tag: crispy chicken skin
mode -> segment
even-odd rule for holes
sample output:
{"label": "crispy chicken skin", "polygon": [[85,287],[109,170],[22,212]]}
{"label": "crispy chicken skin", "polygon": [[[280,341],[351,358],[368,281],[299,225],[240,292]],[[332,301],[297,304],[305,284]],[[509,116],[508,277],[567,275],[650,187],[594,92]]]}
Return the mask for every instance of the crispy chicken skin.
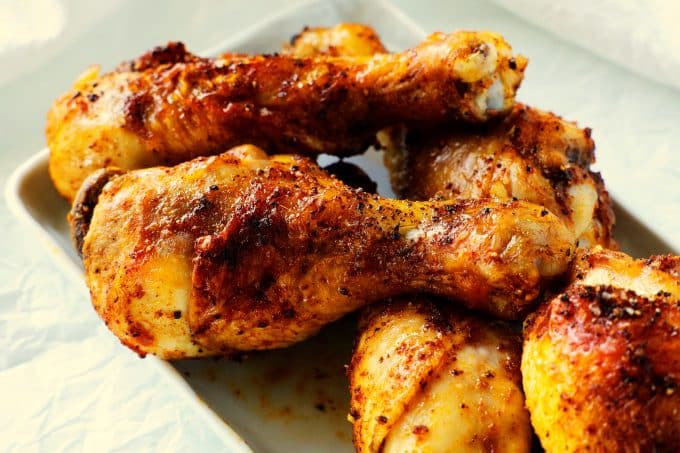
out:
{"label": "crispy chicken skin", "polygon": [[546,451],[639,452],[675,452],[680,450],[680,274],[680,256],[653,257],[647,260],[635,260],[619,252],[596,250],[577,259],[573,274],[574,282],[566,290],[543,306],[526,321],[522,370],[524,387],[533,425]]}
{"label": "crispy chicken skin", "polygon": [[427,199],[437,196],[450,199],[490,197],[501,200],[519,199],[542,205],[563,219],[575,233],[582,248],[600,245],[610,248],[617,247],[612,238],[614,216],[611,201],[599,174],[591,171],[589,167],[594,161],[594,145],[589,129],[582,129],[556,115],[517,103],[509,115],[501,120],[477,127],[449,125],[427,130],[393,128],[380,134],[379,138],[385,150],[385,162],[390,172],[394,189],[400,196],[410,199]]}
{"label": "crispy chicken skin", "polygon": [[50,175],[58,191],[71,201],[86,176],[98,169],[110,166],[131,169],[182,162],[197,156],[217,153],[231,146],[250,143],[265,147],[269,152],[332,153],[344,155],[361,152],[372,142],[377,131],[390,124],[433,122],[457,119],[483,121],[507,111],[512,105],[526,65],[526,58],[514,54],[502,37],[494,33],[461,31],[449,34],[435,33],[418,46],[401,53],[350,57],[294,57],[289,55],[227,56],[215,59],[200,58],[187,52],[181,43],[171,43],[103,75],[93,68],[76,81],[73,89],[56,100],[49,112],[46,133],[50,154]]}
{"label": "crispy chicken skin", "polygon": [[332,27],[305,27],[302,31],[291,38],[289,45],[284,46],[282,53],[300,57],[316,57],[322,55],[337,57],[363,57],[387,52],[378,35],[373,28],[362,24],[342,23]]}
{"label": "crispy chicken skin", "polygon": [[[367,303],[413,291],[425,291],[506,318],[517,318],[529,310],[547,280],[566,271],[576,241],[557,216],[543,215],[541,207],[522,202],[411,202],[386,199],[347,187],[302,156],[269,156],[254,146],[244,146],[222,155],[197,159],[171,168],[161,167],[133,171],[110,178],[101,191],[87,227],[79,225],[84,234],[82,254],[93,304],[110,329],[127,345],[141,354],[152,353],[168,358],[221,354],[231,351],[282,347],[313,335],[323,325]],[[86,218],[75,204],[70,219]]]}
{"label": "crispy chicken skin", "polygon": [[[438,308],[422,295],[408,300],[392,301],[363,309],[361,331],[349,371],[354,445],[358,452],[421,451],[426,452],[473,451],[526,452],[530,450],[531,426],[524,402],[519,371],[520,337],[506,324],[483,319],[445,307]],[[304,51],[311,52],[317,42],[317,52],[325,52],[329,41],[334,52],[373,54],[382,50],[374,49],[375,41],[370,38],[362,45],[362,37],[375,35],[369,30],[347,29],[342,35],[335,28],[303,30],[290,50],[294,51],[298,42],[305,42]],[[343,167],[330,169],[343,181],[368,187],[364,180]]]}
{"label": "crispy chicken skin", "polygon": [[680,299],[680,257],[669,255],[654,256],[644,260],[635,260],[623,253],[603,249],[598,247],[588,254],[580,254],[579,258],[575,260],[571,270],[571,279],[581,285],[595,286],[600,285],[608,285],[631,290],[644,297],[650,297],[660,292],[669,292],[673,298]]}
{"label": "crispy chicken skin", "polygon": [[461,312],[450,306],[438,306],[420,297],[414,297],[369,307],[364,310],[355,352],[349,370],[351,394],[351,419],[354,425],[354,441],[357,452],[474,452],[483,451],[506,452],[528,452],[531,444],[531,430],[528,413],[524,406],[519,367],[521,336],[503,323]]}

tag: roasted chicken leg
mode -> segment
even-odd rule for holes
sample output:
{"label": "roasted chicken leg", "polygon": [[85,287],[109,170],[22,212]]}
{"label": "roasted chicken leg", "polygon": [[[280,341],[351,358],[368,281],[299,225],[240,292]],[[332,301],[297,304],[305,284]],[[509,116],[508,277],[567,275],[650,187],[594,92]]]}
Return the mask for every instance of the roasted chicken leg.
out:
{"label": "roasted chicken leg", "polygon": [[450,199],[494,198],[500,200],[520,199],[541,205],[561,218],[576,235],[582,248],[600,245],[610,248],[617,247],[612,238],[614,216],[611,201],[599,174],[589,170],[594,160],[594,145],[589,129],[582,129],[556,115],[523,105],[517,104],[506,118],[476,127],[452,124],[424,130],[418,129],[393,128],[380,134],[379,138],[385,149],[385,162],[390,172],[394,189],[402,197],[415,200],[439,197]]}
{"label": "roasted chicken leg", "polygon": [[[525,409],[519,370],[521,336],[507,324],[477,317],[444,304],[438,307],[424,296],[413,296],[399,301],[390,301],[363,309],[361,326],[352,361],[349,368],[353,438],[356,450],[362,453],[424,451],[432,453],[455,451],[529,452],[531,443],[531,429],[528,413]],[[288,51],[294,53],[301,42],[303,52],[346,52],[352,54],[383,52],[382,46],[375,43],[375,34],[370,28],[354,25],[345,29],[342,25],[328,29],[307,29],[296,37]],[[336,172],[342,180],[351,183],[366,181],[347,172]]]}
{"label": "roasted chicken leg", "polygon": [[510,46],[496,33],[462,31],[450,34],[436,33],[414,48],[401,53],[372,56],[299,58],[286,55],[243,56],[231,55],[215,59],[200,58],[187,52],[181,43],[172,43],[104,75],[93,69],[81,77],[72,90],[56,100],[49,113],[46,133],[50,154],[50,174],[58,191],[71,201],[87,175],[100,168],[112,166],[129,169],[182,162],[197,156],[217,153],[233,145],[251,143],[262,146],[272,152],[285,152],[350,154],[364,151],[379,129],[391,124],[433,122],[456,119],[482,121],[505,112],[511,107],[526,64],[526,59],[512,53]]}
{"label": "roasted chicken leg", "polygon": [[527,403],[536,432],[546,451],[575,452],[580,451],[673,452],[680,451],[680,256],[653,257],[647,260],[634,260],[622,253],[596,250],[576,260],[571,286],[544,306],[526,322],[522,370]]}
{"label": "roasted chicken leg", "polygon": [[231,351],[282,347],[311,336],[325,324],[365,304],[412,291],[423,291],[507,318],[517,318],[531,308],[545,281],[566,271],[576,241],[560,220],[539,206],[521,202],[410,202],[386,199],[351,189],[332,177],[306,158],[291,156],[267,157],[263,151],[249,145],[222,155],[197,159],[172,168],[158,167],[115,175],[104,185],[97,182],[106,172],[94,174],[82,189],[103,187],[98,197],[82,192],[77,200],[97,200],[96,204],[76,202],[71,215],[73,231],[82,233],[82,251],[86,275],[94,306],[112,331],[127,345],[140,353],[154,353],[166,358],[222,354]]}
{"label": "roasted chicken leg", "polygon": [[503,322],[480,318],[449,306],[438,306],[421,297],[414,297],[368,307],[362,313],[361,331],[349,369],[351,396],[351,420],[354,426],[354,441],[356,450],[361,453],[442,452],[529,452],[531,443],[531,428],[524,404],[519,367],[521,335]]}

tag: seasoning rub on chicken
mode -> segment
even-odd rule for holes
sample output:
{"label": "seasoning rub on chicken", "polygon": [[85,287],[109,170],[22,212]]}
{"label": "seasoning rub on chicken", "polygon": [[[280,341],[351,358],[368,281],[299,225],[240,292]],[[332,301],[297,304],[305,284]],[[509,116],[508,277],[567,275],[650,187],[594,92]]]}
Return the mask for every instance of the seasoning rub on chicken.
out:
{"label": "seasoning rub on chicken", "polygon": [[524,200],[541,205],[562,219],[575,234],[582,249],[600,245],[610,248],[616,248],[612,235],[614,220],[612,204],[600,175],[589,168],[595,161],[594,143],[589,131],[554,114],[517,103],[507,117],[478,126],[463,126],[454,123],[419,129],[394,128],[380,133],[379,138],[385,149],[385,161],[396,193],[405,198],[416,200],[438,197],[449,199],[466,199],[491,198],[505,201],[515,199]]}
{"label": "seasoning rub on chicken", "polygon": [[524,348],[521,367],[527,404],[536,433],[546,451],[575,452],[585,451],[668,452],[680,451],[680,256],[658,256],[643,260],[635,260],[622,253],[597,249],[576,259],[570,287],[542,307],[526,322]]}
{"label": "seasoning rub on chicken", "polygon": [[511,107],[526,64],[526,58],[514,54],[502,37],[494,33],[461,31],[449,34],[436,33],[414,48],[400,53],[350,57],[270,55],[248,56],[230,54],[214,59],[200,58],[186,51],[182,43],[171,43],[103,75],[94,68],[79,78],[72,89],[55,101],[49,113],[46,133],[50,154],[50,174],[59,193],[71,200],[86,177],[95,170],[112,166],[127,169],[179,163],[201,155],[216,154],[232,146],[249,143],[264,147],[269,152],[352,154],[364,151],[379,129],[391,124],[437,122],[454,119],[478,122],[505,112]]}
{"label": "seasoning rub on chicken", "polygon": [[401,300],[395,300],[365,308],[362,314],[359,337],[348,373],[350,378],[351,407],[350,418],[354,426],[354,442],[356,451],[361,453],[442,452],[530,452],[531,430],[528,413],[525,408],[520,376],[521,334],[506,323],[474,315],[447,304],[436,305],[423,296],[410,296]]}
{"label": "seasoning rub on chicken", "polygon": [[[492,451],[500,453],[529,453],[531,446],[531,427],[524,401],[519,370],[521,337],[517,329],[506,323],[478,316],[444,303],[438,305],[425,295],[415,295],[363,308],[359,335],[349,370],[353,439],[356,451],[363,453],[425,451],[432,453]],[[372,28],[356,25],[304,30],[286,51],[327,52],[354,54],[384,52]],[[449,183],[445,178],[434,178],[427,174],[422,178],[412,178],[409,188],[416,192],[419,188],[441,185],[442,189]],[[464,170],[454,161],[446,161],[449,178]],[[356,178],[354,172],[337,172],[344,181],[364,182],[366,178]],[[442,124],[440,133],[451,130],[453,126]],[[544,193],[551,201],[553,192]],[[412,169],[404,168],[401,176]]]}
{"label": "seasoning rub on chicken", "polygon": [[[349,188],[305,158],[292,156],[267,157],[259,148],[245,146],[219,156],[197,159],[172,168],[158,167],[114,175],[104,184],[99,183],[107,172],[96,174],[85,184],[71,215],[73,232],[77,232],[93,304],[108,326],[125,344],[142,354],[153,353],[169,358],[222,354],[230,351],[282,347],[311,336],[325,324],[365,304],[412,291],[423,291],[507,318],[518,318],[529,310],[547,280],[566,271],[576,240],[557,217],[544,213],[542,207],[522,202],[499,203],[494,201],[412,202],[386,199]],[[90,187],[102,194],[87,193]]]}

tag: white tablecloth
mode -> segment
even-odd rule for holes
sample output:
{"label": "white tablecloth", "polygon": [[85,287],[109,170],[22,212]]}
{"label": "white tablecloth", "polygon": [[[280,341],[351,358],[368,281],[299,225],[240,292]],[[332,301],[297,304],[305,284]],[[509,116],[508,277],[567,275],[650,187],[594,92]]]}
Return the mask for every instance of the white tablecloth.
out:
{"label": "white tablecloth", "polygon": [[[105,330],[89,305],[84,285],[69,278],[51,261],[49,249],[29,234],[10,214],[5,203],[0,203],[0,428],[0,451],[115,450],[137,451],[144,448],[165,451],[214,450],[220,447],[219,439],[190,408],[173,398],[156,370],[119,345]],[[206,1],[129,2],[122,0],[89,11],[83,5],[92,3],[74,0],[65,2],[62,25],[58,17],[44,22],[46,41],[33,42],[21,51],[0,53],[0,185],[4,187],[9,175],[18,164],[44,146],[43,130],[45,114],[52,100],[69,86],[76,75],[90,63],[99,62],[109,66],[169,39],[183,39],[190,49],[203,49],[277,8],[280,2],[260,0],[226,3]],[[539,59],[532,60],[523,98],[595,127],[603,171],[612,191],[660,222],[658,226],[670,236],[680,230],[677,143],[667,141],[668,128],[680,128],[680,105],[659,106],[664,118],[649,117],[647,123],[627,124],[624,117],[618,130],[587,105],[598,98],[584,90],[581,98],[560,99],[558,85],[552,95],[530,91],[531,77],[540,78],[541,68],[554,63]],[[465,7],[464,2],[406,1],[395,2],[427,30],[448,30],[459,27],[496,29],[501,17],[485,14],[489,7],[480,2]],[[620,156],[631,161],[631,175],[606,174]],[[455,16],[461,7],[480,12],[476,23],[458,23]],[[627,143],[635,149],[638,134],[646,134],[645,148],[636,154],[615,148]],[[63,14],[53,9],[58,0],[33,2],[47,14]],[[580,85],[587,87],[588,70],[584,70]],[[669,98],[678,100],[677,93],[668,88]],[[6,19],[0,8],[0,28]],[[53,34],[61,37],[50,41]]]}

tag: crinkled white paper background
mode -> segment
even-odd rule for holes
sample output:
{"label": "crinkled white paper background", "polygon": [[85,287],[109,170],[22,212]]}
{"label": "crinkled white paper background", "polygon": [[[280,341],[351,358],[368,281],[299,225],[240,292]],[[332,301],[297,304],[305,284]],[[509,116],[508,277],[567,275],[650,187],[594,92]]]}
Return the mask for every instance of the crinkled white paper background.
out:
{"label": "crinkled white paper background", "polygon": [[639,74],[680,89],[680,32],[677,27],[680,20],[680,3],[675,0],[579,0],[557,1],[517,0],[492,0],[497,4],[502,6],[509,12],[567,41],[589,50],[601,57],[618,64]]}
{"label": "crinkled white paper background", "polygon": [[[11,216],[3,202],[0,212],[0,451],[67,451],[214,450],[224,447],[221,440],[195,411],[192,405],[176,397],[176,390],[161,371],[118,345],[98,320],[89,305],[85,285],[66,274],[52,261],[50,250]],[[600,167],[611,192],[642,220],[651,224],[678,249],[680,222],[680,159],[677,149],[680,143],[680,92],[648,80],[598,58],[484,2],[398,1],[398,5],[427,30],[450,30],[463,27],[492,29],[503,33],[515,47],[532,59],[519,99],[555,111],[594,129]],[[183,39],[191,49],[206,49],[277,9],[281,3],[273,1],[223,2],[117,2],[102,16],[87,16],[89,2],[63,0],[67,33],[43,44],[34,44],[9,66],[3,60],[0,90],[0,185],[4,186],[12,169],[43,146],[44,115],[53,99],[63,91],[83,68],[94,61],[109,66],[169,39]],[[262,432],[261,426],[250,428],[255,433]],[[592,42],[593,47],[600,45],[601,38]]]}

